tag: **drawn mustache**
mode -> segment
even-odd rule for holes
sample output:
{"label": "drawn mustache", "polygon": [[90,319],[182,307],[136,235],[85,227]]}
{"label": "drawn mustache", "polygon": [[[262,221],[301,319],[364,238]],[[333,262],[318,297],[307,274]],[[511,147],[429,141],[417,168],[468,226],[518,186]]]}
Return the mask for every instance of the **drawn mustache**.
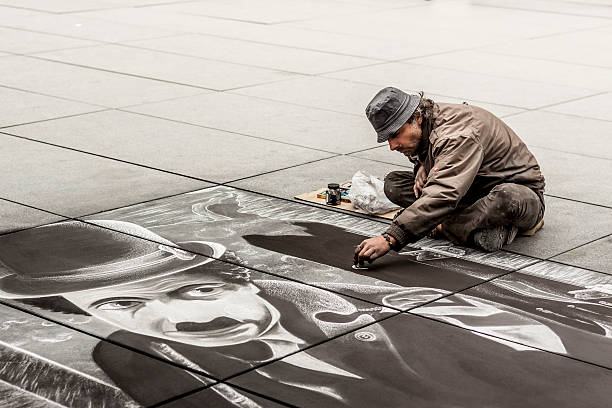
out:
{"label": "drawn mustache", "polygon": [[180,322],[176,324],[176,330],[180,332],[197,332],[210,331],[217,330],[234,326],[246,323],[232,318],[226,317],[219,317],[207,322]]}

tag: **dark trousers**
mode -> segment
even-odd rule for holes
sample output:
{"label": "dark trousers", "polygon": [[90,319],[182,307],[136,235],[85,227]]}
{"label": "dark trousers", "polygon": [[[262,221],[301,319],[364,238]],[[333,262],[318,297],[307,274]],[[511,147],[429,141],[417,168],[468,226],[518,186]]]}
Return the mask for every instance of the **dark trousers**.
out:
{"label": "dark trousers", "polygon": [[[511,183],[504,183],[495,186],[488,191],[479,192],[470,190],[466,196],[459,204],[454,212],[442,221],[442,229],[448,238],[457,243],[467,245],[471,244],[471,235],[475,230],[501,226],[516,226],[521,231],[526,231],[532,228],[544,217],[544,200],[542,195],[525,186]],[[412,171],[396,171],[388,174],[385,178],[385,193],[390,201],[402,207],[408,207],[417,200],[413,190],[414,186],[414,175]]]}

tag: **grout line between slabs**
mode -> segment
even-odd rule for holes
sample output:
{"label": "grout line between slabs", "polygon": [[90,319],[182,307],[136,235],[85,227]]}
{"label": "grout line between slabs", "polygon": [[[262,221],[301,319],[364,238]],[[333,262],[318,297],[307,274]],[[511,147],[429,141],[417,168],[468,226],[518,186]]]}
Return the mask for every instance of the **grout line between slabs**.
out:
{"label": "grout line between slabs", "polygon": [[[140,167],[173,175],[207,183],[219,185],[224,185],[247,179],[293,168],[341,156],[342,154],[328,152],[324,151],[326,153],[332,154],[332,156],[311,160],[306,162],[298,163],[282,168],[275,169],[223,182],[218,182],[169,170],[159,168],[147,165],[100,154],[49,142],[35,139],[6,132],[0,130],[0,135],[3,135],[55,147],[102,158]],[[273,141],[277,143],[286,144],[285,142]],[[299,146],[305,148],[307,147]]]}
{"label": "grout line between slabs", "polygon": [[178,85],[190,87],[200,89],[215,91],[216,89],[190,84],[157,78],[149,77],[142,75],[117,71],[81,64],[41,57],[40,55],[28,55],[27,58],[37,59],[43,61],[67,65],[87,69],[121,75],[160,82],[174,85]]}
{"label": "grout line between slabs", "polygon": [[[277,399],[277,398],[260,393],[260,392],[245,388],[244,387],[219,381],[218,383],[202,387],[198,389],[192,390],[166,400],[147,407],[148,408],[158,408],[163,407],[170,403],[180,400],[203,391],[210,388],[221,385],[226,385],[230,387],[235,388],[244,392],[252,394],[264,399],[269,400],[279,405],[284,406],[291,408],[299,408],[299,407]],[[242,405],[246,408],[248,405]],[[252,407],[249,404],[248,407]],[[258,404],[257,407],[261,407]]]}
{"label": "grout line between slabs", "polygon": [[120,108],[116,108],[115,110],[124,112],[163,120],[171,122],[183,124],[216,131],[238,135],[261,140],[293,146],[334,155],[338,155],[339,153],[307,146],[271,139],[230,130],[225,130],[221,128],[214,127],[180,120],[167,118],[150,114]]}
{"label": "grout line between slabs", "polygon": [[[541,13],[559,15],[565,15],[575,17],[600,18],[603,19],[612,19],[612,17],[601,16],[588,14],[576,14],[568,12],[563,12],[547,10],[532,9],[521,7],[502,6],[496,5],[489,5],[479,3],[473,4],[473,6],[479,7],[499,9],[510,10],[516,10],[529,12],[536,13]],[[566,3],[573,3],[571,2],[563,2]]]}
{"label": "grout line between slabs", "polygon": [[[233,37],[215,34],[190,31],[172,35],[160,38],[165,38],[191,36],[195,36],[208,37],[252,44],[264,45],[266,46],[294,50],[306,51],[315,53],[326,54],[331,56],[348,57],[383,62],[387,60],[381,58],[368,56],[349,54],[304,47],[294,46],[283,44],[253,40],[246,38]],[[134,44],[139,42],[153,40],[158,38],[151,38],[153,39],[132,40],[114,43],[114,44],[134,48],[152,51],[161,52],[183,56],[215,61],[224,62],[261,68],[272,70],[280,70],[277,68],[272,68],[266,66],[238,63],[221,59],[213,59],[205,57],[153,48],[142,45]],[[281,70],[282,72],[286,72],[298,74],[312,75],[300,72]],[[361,67],[361,65],[353,68],[355,69]]]}
{"label": "grout line between slabs", "polygon": [[[593,94],[583,96],[557,102],[551,104],[540,106],[531,110],[544,110],[548,108],[564,104],[578,101],[586,99],[605,94],[610,92],[607,90],[605,91],[599,91]],[[612,71],[611,69],[611,73],[612,75]]]}
{"label": "grout line between slabs", "polygon": [[97,110],[91,111],[74,114],[44,119],[21,123],[4,126],[0,126],[0,133],[5,135],[12,136],[16,136],[14,135],[2,132],[2,130],[11,128],[16,127],[35,124],[40,123],[57,120],[77,117],[85,115],[98,113],[108,111],[112,108],[104,108]]}
{"label": "grout line between slabs", "polygon": [[88,104],[92,106],[101,108],[106,109],[113,109],[110,107],[94,103],[81,100],[63,97],[42,92],[35,91],[28,89],[16,87],[5,85],[0,85],[1,88],[5,88],[32,94],[54,98],[67,101],[79,103],[84,104]]}
{"label": "grout line between slabs", "polygon": [[[200,12],[189,11],[171,10],[173,13],[215,19],[240,22],[268,26],[272,26],[288,24],[292,24],[299,22],[309,21],[322,18],[328,18],[330,17],[335,18],[370,13],[377,11],[383,11],[417,7],[425,7],[425,5],[421,6],[392,6],[382,9],[375,9],[372,5],[371,9],[359,11],[354,11],[346,13],[332,14],[314,16],[303,19],[295,20],[263,21],[242,19],[216,15],[203,14]],[[150,5],[144,5],[140,7],[157,7],[155,3]],[[363,4],[361,5],[365,7],[367,5]]]}
{"label": "grout line between slabs", "polygon": [[[10,8],[15,9],[30,11],[46,14],[51,15],[55,15],[58,14],[50,11],[24,7],[22,6],[18,6],[6,4],[1,4],[0,7]],[[26,16],[24,17],[28,17],[30,16]]]}
{"label": "grout line between slabs", "polygon": [[550,58],[546,58],[531,56],[527,56],[519,54],[514,54],[506,52],[496,52],[488,48],[486,52],[493,54],[514,57],[519,57],[526,58],[543,61],[561,63],[568,64],[585,67],[604,69],[608,70],[612,70],[612,66],[596,65],[590,64],[586,64],[574,61],[570,62],[566,60],[559,60]]}
{"label": "grout line between slabs", "polygon": [[[585,119],[602,122],[607,123],[612,123],[612,119],[605,119],[594,117],[581,115],[572,113],[560,112],[552,110],[543,109],[543,112],[560,115],[573,117],[581,119]],[[602,94],[611,94],[612,97],[612,92],[605,92]]]}
{"label": "grout line between slabs", "polygon": [[565,197],[547,193],[545,193],[544,196],[561,199],[578,203],[589,205],[591,205],[603,208],[612,209],[612,206],[608,205],[593,203],[576,199]]}
{"label": "grout line between slabs", "polygon": [[[566,85],[538,80],[518,78],[505,75],[491,74],[483,74],[469,70],[443,67],[425,64],[417,62],[398,62],[398,64],[410,65],[425,69],[433,69],[447,71],[451,71],[455,73],[474,75],[486,76],[492,79],[497,79],[517,81],[529,84],[535,84],[562,87],[570,87]],[[596,96],[600,94],[610,92],[607,90],[603,91],[597,91],[597,93],[585,95],[574,98],[532,108],[524,107],[517,107],[509,105],[507,106],[529,110],[536,110],[546,108],[548,107]],[[571,87],[583,91],[588,91],[595,92],[595,89],[576,87]],[[530,59],[532,58],[521,56],[515,57],[523,59]],[[487,54],[495,54],[485,51],[478,51]],[[495,104],[495,102],[479,101],[486,103],[491,103]]]}
{"label": "grout line between slabs", "polygon": [[584,243],[576,246],[576,247],[566,250],[546,258],[546,260],[550,260],[555,257],[562,255],[577,249],[588,245],[597,241],[599,241],[612,236],[612,233],[608,234],[607,234],[600,237]]}
{"label": "grout line between slabs", "polygon": [[91,152],[56,144],[50,142],[42,141],[1,131],[0,130],[0,135],[3,135],[42,144],[89,155],[101,158],[119,162],[165,173],[211,184],[218,184],[218,183],[197,177],[186,175],[168,170],[161,169],[146,165],[136,163]]}
{"label": "grout line between slabs", "polygon": [[586,158],[590,158],[600,160],[608,161],[612,161],[612,158],[592,155],[582,153],[578,153],[575,151],[569,151],[557,149],[553,149],[546,146],[541,146],[530,144],[527,146],[544,150],[551,152],[563,153],[568,154],[579,156]]}
{"label": "grout line between slabs", "polygon": [[[173,119],[167,118],[150,114],[133,111],[122,108],[104,108],[99,111],[91,112],[87,112],[69,116],[76,116],[83,115],[105,111],[113,110],[131,114],[149,117],[175,123],[178,123],[205,129],[215,130],[220,132],[234,134],[246,137],[292,146],[325,153],[332,155],[336,155],[343,154],[335,152],[297,144],[281,141],[229,130],[222,130],[224,129]],[[99,154],[78,149],[67,146],[54,144],[50,142],[44,141],[2,131],[0,133],[3,133],[7,135],[32,141],[52,145],[58,147],[75,150],[88,154],[99,155]],[[12,125],[0,128],[3,129],[19,126],[20,125]],[[110,159],[121,160],[110,157],[102,156]],[[40,120],[45,121],[55,120],[55,119]],[[178,97],[175,99],[181,99],[184,97]],[[167,101],[159,101],[163,103]],[[205,92],[203,95],[208,95]]]}
{"label": "grout line between slabs", "polygon": [[[363,118],[364,115],[360,114],[342,111],[326,108],[313,106],[290,101],[285,101],[257,95],[254,95],[237,92],[235,91],[252,88],[256,88],[261,85],[269,85],[267,84],[259,84],[257,85],[249,86],[234,90],[228,91],[222,91],[225,93],[260,100],[283,104],[300,107],[306,108],[312,110],[317,110],[335,113],[343,115],[349,115],[355,117]],[[290,78],[285,80],[287,81],[295,80],[297,78]]]}
{"label": "grout line between slabs", "polygon": [[[325,74],[323,73],[310,73],[295,71],[267,66],[250,64],[243,63],[216,58],[210,58],[189,54],[158,49],[135,45],[128,42],[122,43],[113,43],[113,45],[122,47],[154,52],[158,53],[178,56],[206,61],[221,62],[219,63],[237,65],[249,68],[255,68],[275,72],[294,75],[312,75]],[[351,67],[354,69],[364,68],[370,66],[370,64],[365,64],[363,65],[358,65]],[[359,57],[364,59],[377,60],[373,58]],[[39,53],[44,55],[44,52]],[[379,60],[383,63],[385,61]]]}

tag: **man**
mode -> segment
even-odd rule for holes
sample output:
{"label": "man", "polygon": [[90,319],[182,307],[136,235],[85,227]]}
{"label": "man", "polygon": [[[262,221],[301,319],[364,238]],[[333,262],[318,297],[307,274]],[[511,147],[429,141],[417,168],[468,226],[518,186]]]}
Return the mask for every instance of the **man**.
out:
{"label": "man", "polygon": [[379,143],[388,142],[391,150],[404,154],[414,165],[414,171],[394,171],[385,177],[385,193],[390,200],[404,209],[395,219],[384,234],[363,241],[355,251],[355,263],[371,262],[387,253],[391,249],[398,250],[430,233],[444,236],[461,245],[472,245],[487,251],[495,251],[512,242],[517,233],[532,235],[543,225],[544,204],[543,193],[545,183],[537,161],[517,135],[502,121],[486,110],[465,104],[436,103],[419,95],[409,95],[397,88],[387,87],[378,92],[366,108],[366,114],[377,134]]}

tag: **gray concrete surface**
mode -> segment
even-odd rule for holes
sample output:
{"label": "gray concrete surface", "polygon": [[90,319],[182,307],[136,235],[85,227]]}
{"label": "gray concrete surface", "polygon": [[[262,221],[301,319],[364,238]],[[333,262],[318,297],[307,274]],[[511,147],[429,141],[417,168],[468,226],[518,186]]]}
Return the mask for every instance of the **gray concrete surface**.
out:
{"label": "gray concrete surface", "polygon": [[[602,253],[600,246],[588,243],[608,233],[606,220],[612,216],[612,192],[608,178],[612,171],[610,98],[612,81],[609,45],[612,23],[608,2],[455,1],[292,1],[266,0],[253,7],[247,3],[210,0],[169,3],[157,0],[20,1],[0,0],[0,93],[3,104],[0,124],[6,132],[84,151],[65,153],[113,167],[112,158],[128,161],[119,165],[129,170],[142,165],[218,182],[242,179],[239,184],[268,193],[275,191],[274,182],[292,186],[296,193],[352,174],[355,158],[341,157],[304,165],[337,154],[358,158],[360,168],[374,172],[410,164],[377,143],[362,112],[370,97],[382,86],[393,85],[412,91],[423,90],[435,100],[478,104],[504,118],[521,135],[539,160],[547,180],[547,193],[551,196],[546,233],[524,245],[522,239],[510,249],[546,258],[560,253],[564,263],[586,266],[585,256],[571,257],[574,246]],[[11,196],[46,209],[62,210],[63,187],[38,180],[25,180],[12,169],[26,195]],[[43,146],[33,150],[31,142],[11,138],[11,147],[31,163],[50,163],[46,154],[57,155],[58,147]],[[94,209],[70,199],[70,215]],[[106,175],[97,170],[87,182],[105,184]],[[114,202],[132,203],[138,198],[120,199],[125,189],[117,190]],[[146,116],[117,111],[88,113],[121,107]],[[103,210],[106,205],[98,201],[95,210]],[[10,197],[12,189],[5,189],[2,196]],[[109,156],[105,160],[85,153]]]}
{"label": "gray concrete surface", "polygon": [[522,137],[539,162],[547,182],[545,228],[533,238],[520,238],[506,250],[578,272],[585,269],[612,276],[612,51],[612,2],[608,0],[352,0],[262,0],[258,2],[213,0],[0,0],[0,160],[5,170],[0,182],[0,234],[68,218],[77,217],[211,186],[205,180],[291,200],[294,196],[348,178],[359,169],[383,177],[389,171],[412,167],[405,158],[376,143],[375,135],[363,113],[368,100],[383,86],[396,86],[409,91],[421,91],[436,101],[479,105],[500,116]]}

